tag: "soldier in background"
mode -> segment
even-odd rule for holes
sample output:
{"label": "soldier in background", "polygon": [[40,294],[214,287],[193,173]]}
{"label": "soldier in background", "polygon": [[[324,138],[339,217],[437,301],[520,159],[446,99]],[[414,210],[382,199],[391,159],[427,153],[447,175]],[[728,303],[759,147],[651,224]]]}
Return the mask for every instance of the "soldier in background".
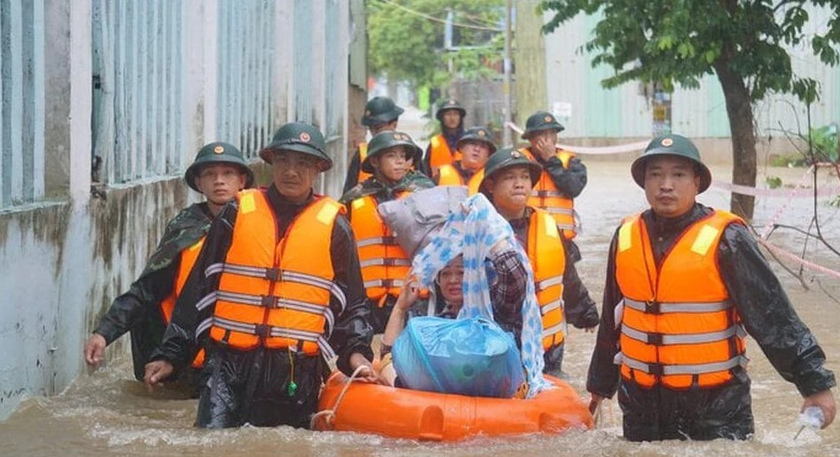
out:
{"label": "soldier in background", "polygon": [[424,169],[429,176],[436,179],[440,167],[461,159],[460,154],[457,150],[457,143],[464,131],[464,119],[467,111],[456,100],[450,99],[442,103],[437,110],[435,116],[441,125],[441,133],[431,138],[430,142],[424,157]]}
{"label": "soldier in background", "polygon": [[[397,106],[390,97],[378,96],[369,100],[365,106],[365,111],[360,123],[367,127],[372,137],[384,131],[393,131],[397,129],[399,117],[404,111],[401,107]],[[347,173],[343,190],[343,194],[368,178],[371,174],[361,169],[361,165],[365,160],[368,154],[368,143],[361,141],[354,152]],[[414,163],[415,168],[421,164]]]}

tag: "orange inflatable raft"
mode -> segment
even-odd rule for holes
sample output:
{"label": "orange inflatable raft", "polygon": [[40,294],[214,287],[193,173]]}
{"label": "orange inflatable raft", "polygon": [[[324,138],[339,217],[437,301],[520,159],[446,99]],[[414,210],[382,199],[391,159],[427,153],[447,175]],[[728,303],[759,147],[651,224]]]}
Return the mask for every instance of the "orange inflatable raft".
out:
{"label": "orange inflatable raft", "polygon": [[537,433],[559,434],[571,429],[590,429],[594,424],[587,407],[570,385],[559,379],[547,376],[556,388],[543,391],[530,400],[475,397],[425,392],[358,382],[354,382],[345,389],[348,377],[337,371],[330,378],[322,391],[319,403],[319,412],[313,420],[313,427],[318,430],[349,431],[376,434],[389,437],[431,441],[456,441],[479,435],[492,436]]}

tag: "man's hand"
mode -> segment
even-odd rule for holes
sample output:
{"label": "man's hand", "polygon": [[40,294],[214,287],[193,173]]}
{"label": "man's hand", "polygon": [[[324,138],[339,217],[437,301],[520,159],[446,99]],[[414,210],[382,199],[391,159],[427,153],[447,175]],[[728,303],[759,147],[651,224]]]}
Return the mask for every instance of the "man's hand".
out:
{"label": "man's hand", "polygon": [[97,333],[93,333],[87,341],[84,347],[83,351],[85,362],[92,368],[96,368],[102,361],[105,348],[107,344],[105,338]]}
{"label": "man's hand", "polygon": [[378,383],[378,376],[373,367],[370,361],[365,358],[361,353],[353,353],[350,358],[349,363],[350,367],[354,372],[358,367],[363,367],[357,375],[356,379],[365,382],[374,383]]}
{"label": "man's hand", "polygon": [[823,430],[832,423],[836,414],[836,403],[830,388],[811,395],[805,398],[802,406],[800,412],[811,406],[818,406],[822,411],[825,418],[822,428]]}
{"label": "man's hand", "polygon": [[592,393],[589,405],[589,409],[590,413],[594,416],[600,405],[605,397]]}
{"label": "man's hand", "polygon": [[145,371],[144,382],[148,391],[151,393],[155,386],[160,386],[164,380],[165,380],[174,372],[174,368],[172,364],[165,360],[156,360],[145,365]]}
{"label": "man's hand", "polygon": [[547,135],[535,135],[532,142],[533,150],[541,157],[543,161],[547,161],[557,153],[556,149],[556,145],[551,141],[551,137]]}
{"label": "man's hand", "polygon": [[420,293],[420,289],[416,278],[410,275],[403,284],[400,294],[394,306],[394,311],[398,311],[407,312],[417,301]]}

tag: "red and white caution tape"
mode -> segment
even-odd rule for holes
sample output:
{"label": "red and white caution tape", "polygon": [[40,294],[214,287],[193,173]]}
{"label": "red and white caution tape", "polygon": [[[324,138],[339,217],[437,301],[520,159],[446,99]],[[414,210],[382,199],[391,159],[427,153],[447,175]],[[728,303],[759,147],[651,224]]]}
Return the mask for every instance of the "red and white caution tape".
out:
{"label": "red and white caution tape", "polygon": [[[608,154],[615,154],[639,151],[644,149],[649,144],[649,140],[639,142],[620,145],[597,147],[591,147],[562,144],[556,144],[557,147],[561,149],[579,154],[601,155]],[[505,125],[509,128],[521,135],[524,131],[513,122],[506,122]]]}
{"label": "red and white caution tape", "polygon": [[760,238],[759,237],[758,242],[776,255],[792,260],[811,270],[818,272],[840,279],[840,271],[835,271],[808,261],[775,245],[764,239]]}
{"label": "red and white caution tape", "polygon": [[[763,189],[747,186],[732,184],[731,183],[713,180],[712,186],[725,191],[758,197],[775,198],[811,198],[815,195],[811,188],[798,187],[791,189]],[[840,186],[824,187],[817,190],[817,197],[832,197],[840,194]]]}

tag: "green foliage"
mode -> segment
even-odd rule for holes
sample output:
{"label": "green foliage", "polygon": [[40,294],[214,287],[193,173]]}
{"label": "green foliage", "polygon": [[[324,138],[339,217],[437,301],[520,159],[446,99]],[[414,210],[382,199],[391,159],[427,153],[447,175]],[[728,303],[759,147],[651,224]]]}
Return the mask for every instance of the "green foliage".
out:
{"label": "green foliage", "polygon": [[775,189],[781,187],[783,183],[781,178],[776,176],[767,176],[765,180],[770,189]]}
{"label": "green foliage", "polygon": [[[703,76],[722,69],[730,71],[745,83],[752,101],[760,100],[769,92],[792,93],[805,102],[811,103],[818,98],[819,81],[794,74],[786,47],[804,46],[810,36],[812,50],[825,64],[836,65],[840,59],[840,4],[835,0],[727,0],[547,0],[540,3],[543,11],[553,12],[554,16],[544,27],[544,32],[549,32],[581,13],[602,17],[595,27],[593,39],[584,44],[583,49],[595,53],[592,65],[607,64],[615,68],[616,74],[602,82],[608,88],[633,80],[664,82],[667,88],[676,83],[688,88],[697,88]],[[817,17],[830,17],[826,25],[813,35],[805,34],[804,29],[812,13]]]}
{"label": "green foliage", "polygon": [[788,155],[772,156],[770,158],[770,165],[774,167],[796,168],[803,167],[807,165],[807,161],[805,157],[801,154],[786,154]]}
{"label": "green foliage", "polygon": [[[810,132],[810,137],[813,147],[814,161],[824,161],[838,163],[838,130],[836,125],[828,125],[817,128],[812,128]],[[803,140],[808,141],[808,137],[803,137]]]}
{"label": "green foliage", "polygon": [[[366,4],[368,9],[369,63],[372,75],[386,75],[391,79],[410,82],[414,87],[429,86],[439,86],[457,75],[467,79],[475,79],[495,74],[489,66],[499,61],[502,55],[503,33],[494,30],[504,18],[503,0],[387,0],[368,0]],[[444,50],[444,23],[429,18],[446,19],[447,7],[455,12],[455,23],[472,25],[478,28],[453,27],[453,47],[483,47],[479,49],[463,49],[448,52]],[[448,72],[450,58],[454,75]],[[411,13],[405,9],[418,12],[426,17]]]}

